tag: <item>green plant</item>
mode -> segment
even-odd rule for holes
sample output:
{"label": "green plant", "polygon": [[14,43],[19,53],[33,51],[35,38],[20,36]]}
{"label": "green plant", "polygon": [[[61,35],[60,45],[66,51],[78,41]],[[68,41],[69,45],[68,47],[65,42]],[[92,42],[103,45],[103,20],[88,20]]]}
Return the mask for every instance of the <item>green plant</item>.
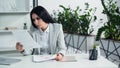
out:
{"label": "green plant", "polygon": [[104,25],[100,28],[99,28],[97,33],[96,40],[99,40],[101,36],[101,35],[104,31],[104,37],[107,39],[119,40],[120,42],[120,13],[119,9],[116,4],[117,2],[112,0],[108,0],[108,1],[101,0],[102,5],[104,9],[103,12],[103,14],[106,14],[107,16],[108,21],[104,23]]}
{"label": "green plant", "polygon": [[67,8],[62,5],[59,6],[64,10],[62,11],[58,11],[58,12],[57,14],[54,10],[54,18],[56,21],[57,22],[62,24],[63,26],[63,28],[64,32],[77,34],[84,35],[89,35],[94,31],[93,26],[90,26],[91,23],[97,19],[97,18],[94,14],[94,13],[96,10],[96,8],[92,9],[94,8],[89,8],[89,4],[87,3],[85,3],[86,9],[85,7],[84,13],[85,14],[83,14],[81,9],[77,6],[75,10],[70,8],[70,7]]}
{"label": "green plant", "polygon": [[57,22],[62,24],[63,26],[63,28],[64,32],[73,33],[77,33],[78,32],[79,24],[79,19],[78,21],[79,14],[78,16],[79,7],[78,7],[74,10],[69,7],[67,8],[62,5],[59,6],[64,10],[62,11],[58,11],[58,13],[54,12],[54,18]]}
{"label": "green plant", "polygon": [[97,43],[93,45],[93,49],[97,49],[95,48],[99,45]]}
{"label": "green plant", "polygon": [[89,4],[87,3],[85,3],[86,8],[85,9],[84,14],[80,15],[79,20],[80,20],[79,24],[80,22],[80,31],[79,29],[80,34],[86,35],[90,35],[94,30],[93,26],[90,26],[91,23],[95,21],[96,21],[97,18],[96,15],[93,14],[96,12],[96,8],[89,8]]}

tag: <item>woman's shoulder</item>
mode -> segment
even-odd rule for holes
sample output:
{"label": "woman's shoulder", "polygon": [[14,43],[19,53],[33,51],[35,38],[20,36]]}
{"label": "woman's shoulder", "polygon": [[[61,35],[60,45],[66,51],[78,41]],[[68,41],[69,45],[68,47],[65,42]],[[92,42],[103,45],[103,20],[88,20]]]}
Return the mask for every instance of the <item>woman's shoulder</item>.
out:
{"label": "woman's shoulder", "polygon": [[50,24],[54,26],[52,27],[61,27],[62,25],[63,24],[56,23],[52,23]]}
{"label": "woman's shoulder", "polygon": [[51,28],[56,31],[58,31],[62,28],[62,24],[56,23],[52,23],[50,24],[50,28]]}

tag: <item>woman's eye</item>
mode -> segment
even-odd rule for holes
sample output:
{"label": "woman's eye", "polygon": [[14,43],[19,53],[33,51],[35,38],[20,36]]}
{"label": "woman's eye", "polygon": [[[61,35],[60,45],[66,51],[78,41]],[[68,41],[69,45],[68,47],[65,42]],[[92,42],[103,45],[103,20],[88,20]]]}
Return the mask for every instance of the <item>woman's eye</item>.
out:
{"label": "woman's eye", "polygon": [[38,18],[34,19],[31,20],[35,21],[36,20],[40,20],[39,16]]}
{"label": "woman's eye", "polygon": [[38,20],[40,20],[40,18],[35,18]]}

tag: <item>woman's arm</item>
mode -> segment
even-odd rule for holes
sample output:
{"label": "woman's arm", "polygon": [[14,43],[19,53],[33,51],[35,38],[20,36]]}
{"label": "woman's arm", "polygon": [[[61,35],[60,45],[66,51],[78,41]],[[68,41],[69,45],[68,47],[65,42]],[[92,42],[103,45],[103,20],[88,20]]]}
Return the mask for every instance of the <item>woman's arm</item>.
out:
{"label": "woman's arm", "polygon": [[66,47],[64,37],[63,28],[62,30],[62,25],[60,25],[60,31],[59,32],[57,42],[59,43],[57,43],[60,49],[58,53],[63,54],[61,55],[65,55],[66,51]]}
{"label": "woman's arm", "polygon": [[31,53],[30,49],[24,49],[23,45],[19,42],[17,42],[16,45],[16,50],[23,54],[24,55],[30,55]]}

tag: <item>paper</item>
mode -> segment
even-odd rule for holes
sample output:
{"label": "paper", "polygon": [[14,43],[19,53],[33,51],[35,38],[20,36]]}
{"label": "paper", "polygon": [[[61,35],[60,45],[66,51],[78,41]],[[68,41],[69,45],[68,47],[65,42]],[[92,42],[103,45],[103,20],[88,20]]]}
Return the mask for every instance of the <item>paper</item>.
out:
{"label": "paper", "polygon": [[37,48],[41,46],[39,44],[34,41],[36,40],[33,40],[33,39],[30,34],[29,34],[27,30],[15,30],[17,31],[13,31],[14,36],[15,36],[19,43],[20,41],[22,45],[23,44],[25,49],[32,48]]}
{"label": "paper", "polygon": [[[33,55],[32,58],[33,62],[41,62],[50,61],[55,59],[56,55]],[[59,62],[77,62],[76,58],[74,57],[76,56],[64,56],[62,60]]]}
{"label": "paper", "polygon": [[43,62],[53,60],[55,59],[56,55],[34,55],[32,56],[33,62]]}
{"label": "paper", "polygon": [[16,50],[15,47],[17,40],[14,36],[12,32],[10,31],[1,31],[0,29],[0,51],[14,50]]}
{"label": "paper", "polygon": [[32,37],[27,30],[0,30],[0,51],[7,51],[12,50],[16,50],[15,46],[17,42],[21,42],[21,45],[22,43],[25,49],[35,48],[39,48],[41,46],[39,44],[35,42],[35,39],[34,41]]}

